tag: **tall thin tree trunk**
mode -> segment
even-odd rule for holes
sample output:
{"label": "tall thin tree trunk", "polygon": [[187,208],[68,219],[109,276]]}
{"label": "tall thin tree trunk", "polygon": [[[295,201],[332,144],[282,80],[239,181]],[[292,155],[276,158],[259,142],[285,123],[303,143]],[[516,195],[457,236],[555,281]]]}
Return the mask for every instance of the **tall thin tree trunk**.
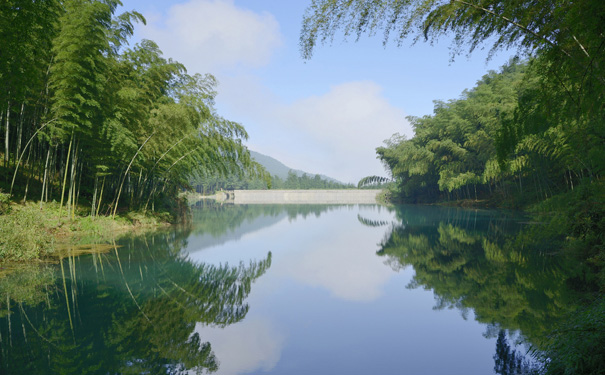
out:
{"label": "tall thin tree trunk", "polygon": [[[153,198],[155,194],[156,189],[159,182],[155,184],[152,183],[152,188],[149,195],[143,210],[143,212],[146,212],[148,206],[151,200],[152,203],[152,208],[153,206]],[[153,212],[153,207],[152,210]]]}
{"label": "tall thin tree trunk", "polygon": [[40,209],[42,209],[42,205],[44,201],[44,198],[46,189],[48,173],[48,169],[51,150],[51,147],[48,147],[48,148],[45,165],[44,170],[44,174],[41,192],[40,203]]}
{"label": "tall thin tree trunk", "polygon": [[[4,113],[3,108],[0,108],[0,133],[2,130],[2,125],[4,121]],[[8,180],[8,176],[4,176],[6,177],[6,181]]]}
{"label": "tall thin tree trunk", "polygon": [[57,177],[56,166],[56,161],[57,153],[53,146],[51,146],[52,151],[50,164],[49,179],[45,193],[45,202],[48,202],[48,198],[49,194],[52,198],[53,189],[53,187],[55,180],[56,175]]}
{"label": "tall thin tree trunk", "polygon": [[125,172],[118,190],[118,194],[115,201],[115,205],[113,211],[112,217],[115,217],[117,211],[118,203],[119,205],[119,200],[124,182],[133,163],[136,157],[145,145],[155,133],[154,131],[143,143],[139,148],[131,160]]}
{"label": "tall thin tree trunk", "polygon": [[63,181],[61,194],[60,209],[61,210],[63,206],[64,196],[67,179],[67,176],[69,168],[69,162],[73,140],[73,130],[71,135],[70,142],[68,148],[68,153],[64,163],[64,167],[65,169]]}
{"label": "tall thin tree trunk", "polygon": [[23,128],[24,108],[25,103],[23,102],[21,106],[20,114],[20,118],[19,122],[17,140],[16,152],[15,154],[17,158],[20,153],[21,146],[22,140]]}
{"label": "tall thin tree trunk", "polygon": [[[27,198],[27,196],[29,185],[30,179],[34,171],[32,170],[27,178],[27,179],[24,196],[23,198],[23,202],[25,202]],[[26,167],[27,165],[28,167],[31,154],[31,149],[30,147],[28,154],[28,156],[26,160]],[[24,168],[25,173],[27,173],[27,170]]]}
{"label": "tall thin tree trunk", "polygon": [[[9,160],[10,162],[9,153],[9,140],[10,118],[10,110],[11,104],[10,99],[7,104],[6,116],[5,133],[5,167],[9,168]],[[10,96],[10,91],[9,94]]]}
{"label": "tall thin tree trunk", "polygon": [[71,201],[73,185],[71,183],[73,172],[73,170],[70,174],[70,182],[67,194],[66,205],[67,216],[69,219],[71,212]]}
{"label": "tall thin tree trunk", "polygon": [[78,175],[77,188],[75,196],[74,213],[75,215],[75,209],[77,206],[79,201],[81,185],[82,178],[83,172],[84,162],[79,162],[80,166]]}
{"label": "tall thin tree trunk", "polygon": [[76,162],[77,140],[74,144],[74,148],[70,164],[71,164],[69,183],[69,187],[67,201],[67,216],[69,219],[72,215],[73,206],[75,202],[74,196],[75,192],[75,182],[74,184],[76,173]]}
{"label": "tall thin tree trunk", "polygon": [[[137,184],[137,186],[138,192],[142,192],[134,195],[140,196],[141,195],[144,188],[145,187],[141,186],[141,182],[143,170],[141,167],[139,178]],[[140,199],[139,200],[138,198],[136,203],[138,207],[140,204]]]}
{"label": "tall thin tree trunk", "polygon": [[92,201],[91,206],[91,213],[90,215],[91,217],[95,217],[96,207],[95,208],[96,202],[97,193],[98,185],[98,175],[95,174],[94,184]]}
{"label": "tall thin tree trunk", "polygon": [[76,141],[74,147],[73,159],[72,164],[72,172],[70,184],[71,192],[72,196],[71,197],[71,213],[70,215],[72,220],[76,220],[75,219],[76,197],[77,185],[76,177],[79,176],[77,171],[79,161],[78,158],[78,146],[80,142]]}
{"label": "tall thin tree trunk", "polygon": [[101,188],[101,190],[99,196],[99,202],[98,202],[95,214],[95,216],[98,216],[102,201],[103,194],[104,190],[105,181],[106,177],[104,175],[103,180],[103,182]]}
{"label": "tall thin tree trunk", "polygon": [[128,179],[128,188],[130,195],[129,208],[132,209],[133,201],[133,193],[134,189],[133,184],[131,180],[131,176],[129,174]]}

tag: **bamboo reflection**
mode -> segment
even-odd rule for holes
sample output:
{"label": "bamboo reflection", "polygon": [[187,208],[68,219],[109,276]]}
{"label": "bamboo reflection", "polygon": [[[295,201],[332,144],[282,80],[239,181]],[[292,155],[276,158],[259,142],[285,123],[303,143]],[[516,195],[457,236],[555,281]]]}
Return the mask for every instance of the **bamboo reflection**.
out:
{"label": "bamboo reflection", "polygon": [[552,256],[558,251],[537,235],[541,229],[536,226],[522,227],[518,221],[512,220],[501,213],[493,214],[489,212],[436,208],[403,207],[398,210],[398,217],[403,225],[394,228],[384,241],[378,254],[388,258],[387,263],[397,270],[407,266],[413,266],[415,275],[408,287],[434,290],[436,301],[435,309],[458,308],[464,315],[470,310],[474,311],[475,319],[496,328],[487,331],[496,333],[501,329],[515,331],[520,330],[525,338],[538,346],[554,325],[574,309],[578,294],[569,287],[569,283],[577,276],[578,269],[569,258]]}
{"label": "bamboo reflection", "polygon": [[[38,283],[30,282],[29,297],[22,298],[22,303],[16,303],[13,291],[19,286],[8,282],[13,278],[0,279],[0,293],[6,294],[6,306],[0,305],[0,373],[72,373],[76,374],[99,373],[183,373],[193,370],[213,372],[218,369],[218,360],[212,352],[211,343],[205,342],[194,330],[197,323],[224,327],[245,318],[249,308],[246,299],[251,290],[251,284],[271,266],[271,254],[264,260],[236,267],[214,266],[192,263],[181,252],[189,232],[169,230],[148,237],[134,237],[121,241],[122,249],[118,252],[118,244],[66,248],[55,272],[50,265],[43,266]],[[14,314],[16,307],[20,313]]]}

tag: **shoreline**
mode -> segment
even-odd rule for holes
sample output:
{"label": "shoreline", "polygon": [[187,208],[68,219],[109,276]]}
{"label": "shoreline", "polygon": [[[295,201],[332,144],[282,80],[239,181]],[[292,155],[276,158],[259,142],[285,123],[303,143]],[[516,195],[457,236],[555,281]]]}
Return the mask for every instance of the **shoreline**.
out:
{"label": "shoreline", "polygon": [[24,204],[11,204],[9,210],[0,216],[0,267],[5,267],[16,264],[53,261],[60,253],[60,248],[76,246],[83,242],[90,242],[106,243],[120,236],[130,233],[139,233],[173,225],[169,220],[170,215],[166,213],[157,213],[125,212],[114,218],[107,216],[100,216],[96,217],[76,215],[75,220],[71,220],[65,213],[65,208],[61,209],[56,201],[50,203],[28,202]]}

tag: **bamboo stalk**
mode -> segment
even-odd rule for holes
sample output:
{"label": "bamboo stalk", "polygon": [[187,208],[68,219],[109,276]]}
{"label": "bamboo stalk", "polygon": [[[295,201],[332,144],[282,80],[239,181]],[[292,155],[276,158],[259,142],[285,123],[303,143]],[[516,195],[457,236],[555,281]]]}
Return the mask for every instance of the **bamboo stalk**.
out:
{"label": "bamboo stalk", "polygon": [[65,170],[62,187],[61,196],[60,206],[59,215],[61,214],[61,210],[63,206],[64,196],[68,170],[68,164],[71,152],[72,145],[73,141],[73,130],[71,135],[70,142],[68,148],[68,153],[64,164],[65,166]]}
{"label": "bamboo stalk", "polygon": [[145,145],[151,138],[155,133],[155,130],[143,143],[139,148],[131,160],[125,172],[123,177],[119,188],[118,193],[112,215],[113,218],[115,218],[120,197],[124,182],[129,171],[136,157]]}

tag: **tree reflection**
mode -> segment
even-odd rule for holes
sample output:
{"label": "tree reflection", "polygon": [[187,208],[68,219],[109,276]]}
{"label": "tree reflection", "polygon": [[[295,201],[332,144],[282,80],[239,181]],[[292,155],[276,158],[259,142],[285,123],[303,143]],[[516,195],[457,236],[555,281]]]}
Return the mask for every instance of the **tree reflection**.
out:
{"label": "tree reflection", "polygon": [[261,217],[277,217],[284,214],[288,219],[293,220],[299,217],[305,218],[312,215],[318,217],[323,213],[332,211],[337,209],[341,209],[344,205],[298,204],[280,205],[258,204],[245,205],[223,204],[210,200],[198,202],[192,211],[193,219],[193,232],[197,234],[202,234],[207,233],[216,237],[221,236],[241,226],[246,222],[252,222]]}
{"label": "tree reflection", "polygon": [[495,367],[494,365],[494,373],[501,375],[539,375],[539,367],[534,364],[530,361],[521,353],[511,348],[509,344],[504,330],[500,330],[498,336],[496,344],[496,353],[494,356]]}
{"label": "tree reflection", "polygon": [[415,275],[409,287],[420,287],[433,290],[437,300],[436,309],[458,308],[464,311],[472,308],[478,321],[509,330],[520,330],[529,341],[539,346],[546,333],[550,331],[553,325],[573,309],[577,295],[569,289],[568,284],[576,275],[577,268],[570,266],[567,259],[553,256],[554,250],[547,241],[539,241],[533,233],[540,230],[535,226],[522,229],[517,222],[500,213],[434,208],[406,207],[398,210],[398,217],[404,225],[396,227],[384,241],[378,254],[387,257],[391,265],[397,269],[410,265],[415,269]]}
{"label": "tree reflection", "polygon": [[55,282],[37,290],[45,290],[44,300],[38,298],[27,303],[18,301],[6,292],[2,297],[0,328],[0,364],[3,373],[122,374],[135,373],[166,374],[214,372],[220,364],[209,344],[195,330],[197,323],[222,327],[243,320],[249,308],[245,301],[251,290],[251,284],[271,266],[271,254],[264,260],[236,267],[193,264],[179,252],[185,244],[188,233],[168,231],[146,237],[133,237],[111,247],[107,252],[78,257],[68,256],[62,259]]}

